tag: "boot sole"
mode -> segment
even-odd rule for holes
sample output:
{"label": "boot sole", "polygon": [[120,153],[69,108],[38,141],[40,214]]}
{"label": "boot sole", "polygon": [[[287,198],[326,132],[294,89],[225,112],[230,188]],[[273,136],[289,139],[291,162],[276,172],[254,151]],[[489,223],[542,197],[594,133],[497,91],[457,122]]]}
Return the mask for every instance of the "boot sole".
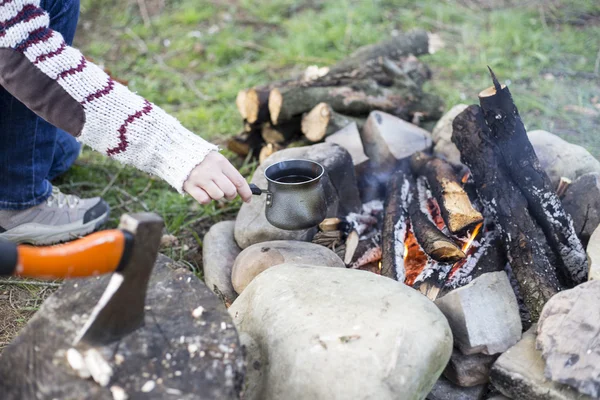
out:
{"label": "boot sole", "polygon": [[110,209],[105,214],[85,224],[78,222],[58,226],[51,226],[33,223],[24,224],[0,234],[0,238],[19,244],[29,244],[39,246],[57,244],[70,241],[89,234],[99,229],[109,219]]}

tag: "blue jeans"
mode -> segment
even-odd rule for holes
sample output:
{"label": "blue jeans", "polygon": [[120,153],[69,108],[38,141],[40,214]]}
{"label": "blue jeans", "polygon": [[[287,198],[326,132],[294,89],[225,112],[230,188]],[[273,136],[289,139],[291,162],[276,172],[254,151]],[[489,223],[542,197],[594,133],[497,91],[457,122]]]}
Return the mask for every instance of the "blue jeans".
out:
{"label": "blue jeans", "polygon": [[[63,173],[72,165],[79,154],[81,146],[72,136],[50,124],[38,116],[0,87],[0,209],[26,209],[41,203],[47,199],[52,191],[51,180]],[[50,28],[61,33],[68,44],[72,43],[74,37],[79,14],[79,0],[41,0],[41,7],[50,14]]]}

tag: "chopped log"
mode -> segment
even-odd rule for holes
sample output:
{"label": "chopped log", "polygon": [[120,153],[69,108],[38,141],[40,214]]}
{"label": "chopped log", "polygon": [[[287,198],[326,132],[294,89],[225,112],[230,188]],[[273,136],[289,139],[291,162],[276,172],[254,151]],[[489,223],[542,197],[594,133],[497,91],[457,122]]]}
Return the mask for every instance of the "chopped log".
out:
{"label": "chopped log", "polygon": [[298,117],[279,125],[274,126],[269,122],[263,124],[261,128],[261,135],[266,143],[270,143],[283,144],[288,143],[298,137],[301,137],[300,118]]}
{"label": "chopped log", "polygon": [[441,115],[442,104],[439,97],[422,93],[415,93],[413,88],[385,87],[379,86],[376,81],[368,80],[353,82],[351,86],[317,86],[313,87],[291,86],[275,88],[271,91],[268,101],[271,121],[276,125],[309,111],[317,104],[321,102],[327,103],[336,111],[340,113],[355,116],[365,116],[374,110],[380,110],[400,117],[406,120],[411,120],[414,112],[422,112],[425,117],[435,118]]}
{"label": "chopped log", "polygon": [[261,148],[259,155],[259,163],[263,163],[267,158],[276,152],[282,149],[281,145],[271,143],[267,143],[266,145]]}
{"label": "chopped log", "polygon": [[493,219],[501,234],[508,258],[518,282],[525,303],[536,321],[545,303],[562,288],[557,275],[548,258],[544,248],[545,238],[543,232],[529,213],[527,200],[509,176],[507,168],[490,139],[491,135],[485,122],[483,112],[479,106],[471,105],[454,119],[452,140],[461,153],[461,161],[470,168],[478,195],[486,211]]}
{"label": "chopped log", "polygon": [[556,194],[548,176],[541,166],[532,145],[529,140],[523,123],[508,88],[500,85],[490,68],[494,86],[484,90],[479,95],[480,103],[484,118],[490,130],[489,137],[493,139],[504,161],[508,173],[526,198],[531,213],[543,230],[551,247],[555,251],[559,261],[559,275],[565,283],[572,287],[586,280],[588,270],[586,254],[573,226],[573,222],[569,214],[565,212],[559,198]]}
{"label": "chopped log", "polygon": [[335,218],[327,218],[321,222],[318,226],[320,230],[324,232],[335,231],[339,230],[340,225],[342,221],[340,218],[337,218],[333,217]]}
{"label": "chopped log", "polygon": [[344,262],[347,266],[351,262],[357,249],[360,240],[357,232],[354,229],[348,236],[345,243],[346,251],[344,257]]}
{"label": "chopped log", "polygon": [[458,261],[465,258],[465,254],[455,242],[442,233],[432,221],[422,212],[420,201],[422,197],[418,191],[418,185],[414,184],[412,191],[412,201],[410,201],[409,212],[412,228],[418,242],[426,254],[436,261],[445,263]]}
{"label": "chopped log", "polygon": [[247,116],[246,109],[246,100],[247,90],[240,90],[237,95],[236,100],[236,105],[239,112],[242,117],[242,119],[246,120]]}
{"label": "chopped log", "polygon": [[438,201],[443,219],[451,233],[456,233],[461,232],[483,221],[483,217],[481,213],[474,208],[467,194],[463,188],[461,180],[456,174],[453,166],[441,159],[429,156],[421,152],[417,152],[411,158],[411,167],[416,175],[423,175],[426,177],[433,194]]}
{"label": "chopped log", "polygon": [[407,224],[409,218],[408,213],[409,204],[412,198],[411,192],[413,186],[407,177],[407,175],[403,170],[399,170],[391,176],[388,182],[388,186],[386,199],[384,207],[384,219],[382,233],[382,262],[381,275],[391,278],[400,282],[404,282],[406,275],[404,264],[405,249],[404,242],[406,234]]}
{"label": "chopped log", "polygon": [[228,140],[227,147],[229,150],[242,157],[247,157],[250,153],[253,157],[257,157],[262,148],[264,141],[261,136],[259,131],[254,130],[250,132],[245,132],[239,135]]}
{"label": "chopped log", "polygon": [[308,140],[314,143],[322,141],[328,136],[338,131],[355,122],[360,130],[364,123],[363,119],[352,117],[337,113],[326,103],[319,103],[308,113],[302,117],[301,126],[302,132]]}
{"label": "chopped log", "polygon": [[[32,399],[114,399],[169,398],[240,399],[245,372],[244,353],[231,318],[222,302],[184,265],[159,254],[151,276],[146,297],[145,325],[114,343],[92,348],[100,361],[94,365],[104,366],[112,376],[108,385],[102,386],[93,380],[81,378],[68,362],[66,354],[72,348],[74,340],[86,321],[85,315],[89,315],[111,279],[110,275],[65,281],[59,289],[47,299],[15,340],[3,350],[0,360],[0,393],[3,400]],[[76,349],[89,356],[84,347]],[[151,384],[151,394],[146,388]],[[115,389],[121,392],[118,398]]]}
{"label": "chopped log", "polygon": [[556,194],[561,198],[565,195],[567,190],[571,184],[572,183],[571,179],[565,177],[561,177],[558,185],[556,190]]}
{"label": "chopped log", "polygon": [[376,44],[364,46],[358,49],[347,58],[339,62],[331,68],[329,73],[337,73],[355,68],[360,65],[366,64],[381,57],[386,57],[393,60],[412,54],[416,56],[429,53],[429,38],[427,32],[423,30],[414,30],[391,38],[390,39]]}
{"label": "chopped log", "polygon": [[245,97],[245,106],[246,120],[251,124],[267,122],[269,121],[269,110],[268,103],[270,90],[266,89],[260,89],[255,88],[247,90]]}

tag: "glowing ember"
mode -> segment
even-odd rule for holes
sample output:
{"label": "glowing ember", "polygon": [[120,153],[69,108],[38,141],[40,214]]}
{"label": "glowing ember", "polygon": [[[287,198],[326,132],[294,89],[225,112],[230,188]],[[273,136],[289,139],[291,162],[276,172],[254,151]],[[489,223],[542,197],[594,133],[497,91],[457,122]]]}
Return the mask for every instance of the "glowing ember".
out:
{"label": "glowing ember", "polygon": [[445,223],[441,215],[441,211],[438,203],[436,199],[432,197],[432,198],[427,199],[427,210],[433,222],[434,222],[438,229],[443,230],[445,227]]}
{"label": "glowing ember", "polygon": [[381,271],[382,267],[382,263],[383,262],[379,261],[378,266],[379,271]]}
{"label": "glowing ember", "polygon": [[470,175],[470,171],[467,171],[462,178],[461,181],[463,184],[463,186],[467,182]]}
{"label": "glowing ember", "polygon": [[407,226],[406,237],[404,241],[405,250],[404,257],[404,265],[406,273],[405,284],[411,286],[413,285],[415,281],[427,264],[429,258],[423,251],[418,243],[416,238],[412,231],[410,224]]}

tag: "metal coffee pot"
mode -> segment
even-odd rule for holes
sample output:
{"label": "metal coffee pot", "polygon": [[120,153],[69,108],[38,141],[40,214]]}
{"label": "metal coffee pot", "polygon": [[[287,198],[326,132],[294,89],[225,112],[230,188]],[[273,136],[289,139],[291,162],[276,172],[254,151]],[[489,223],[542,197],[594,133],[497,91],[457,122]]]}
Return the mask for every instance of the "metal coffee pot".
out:
{"label": "metal coffee pot", "polygon": [[264,174],[268,184],[267,190],[261,189],[252,183],[250,187],[254,195],[267,194],[265,214],[269,223],[278,228],[286,230],[300,230],[309,228],[317,225],[325,219],[327,210],[324,190],[321,181],[324,171],[323,166],[316,162],[308,160],[297,159],[282,161],[271,165],[265,169]]}

